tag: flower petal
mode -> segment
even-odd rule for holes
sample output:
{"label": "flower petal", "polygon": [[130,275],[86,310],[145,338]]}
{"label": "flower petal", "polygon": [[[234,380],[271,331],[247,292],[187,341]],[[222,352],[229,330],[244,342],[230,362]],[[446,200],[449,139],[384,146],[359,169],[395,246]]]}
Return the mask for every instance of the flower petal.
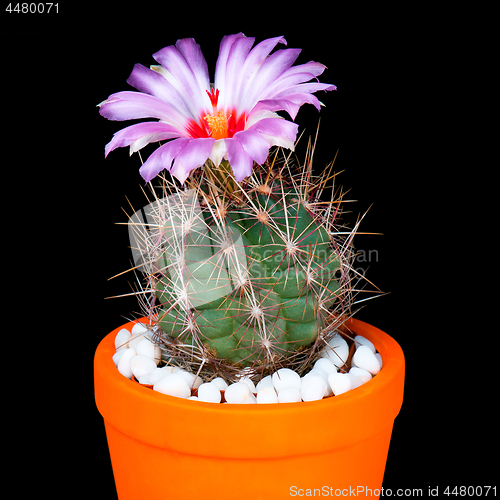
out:
{"label": "flower petal", "polygon": [[227,152],[225,141],[225,139],[219,139],[221,140],[216,140],[212,148],[209,158],[214,163],[215,167],[218,167],[223,158]]}
{"label": "flower petal", "polygon": [[283,77],[289,76],[289,75],[297,73],[312,73],[316,77],[322,74],[326,68],[326,66],[320,63],[314,61],[310,61],[307,63],[291,67],[284,74],[283,72]]}
{"label": "flower petal", "polygon": [[[231,83],[226,81],[226,69],[232,46],[238,39],[246,38],[242,32],[238,34],[224,36],[220,44],[218,59],[217,59],[214,79],[215,87],[221,91],[224,94],[226,90],[226,85]],[[223,102],[224,96],[222,95],[220,98],[221,107]]]}
{"label": "flower petal", "polygon": [[119,147],[131,146],[131,154],[137,151],[150,142],[156,142],[176,138],[182,135],[175,127],[161,122],[146,122],[133,125],[120,130],[114,134],[113,139],[105,146],[105,157],[113,150]]}
{"label": "flower petal", "polygon": [[164,168],[170,170],[171,165],[174,158],[190,141],[192,139],[184,138],[171,141],[166,144],[161,146],[153,152],[139,170],[141,176],[148,182],[161,172]]}
{"label": "flower petal", "polygon": [[241,73],[247,56],[256,38],[244,37],[236,37],[230,47],[227,59],[225,61],[224,65],[220,65],[220,71],[224,71],[224,82],[216,79],[215,86],[220,91],[219,106],[223,109],[234,107],[234,103],[239,102],[242,89],[242,77]]}
{"label": "flower petal", "polygon": [[127,80],[129,84],[141,92],[152,95],[173,106],[180,112],[187,117],[191,116],[184,102],[180,97],[178,93],[172,85],[158,72],[148,68],[140,64],[136,64],[131,74]]}
{"label": "flower petal", "polygon": [[286,39],[282,36],[272,38],[268,39],[262,41],[253,48],[245,62],[246,67],[245,69],[249,70],[253,70],[261,65],[266,59],[278,43],[283,43],[281,44],[287,45]]}
{"label": "flower petal", "polygon": [[319,91],[325,91],[336,90],[336,86],[317,82],[303,83],[315,77],[310,73],[299,73],[297,74],[288,76],[287,78],[281,79],[270,86],[266,93],[262,95],[262,99],[277,99],[292,93],[313,93]]}
{"label": "flower petal", "polygon": [[157,118],[180,129],[186,124],[186,118],[182,115],[171,105],[153,96],[138,92],[124,91],[112,95],[105,101],[99,104],[99,111],[102,116],[111,120],[125,120],[143,118]]}
{"label": "flower petal", "polygon": [[[260,100],[252,110],[247,120],[247,123],[253,123],[257,121],[257,117],[262,112],[266,110],[269,111],[276,111],[283,110],[287,112],[293,120],[297,115],[300,105],[296,105],[294,102],[287,99],[266,99],[264,100]],[[272,114],[278,116],[275,112]]]}
{"label": "flower petal", "polygon": [[[286,45],[286,40],[281,36],[265,40],[256,45],[249,53],[249,51],[255,40],[254,38],[247,38],[241,33],[237,35],[232,35],[224,37],[221,43],[215,74],[215,85],[221,92],[220,105],[224,108],[235,108],[235,104],[239,103],[247,93],[252,83],[255,74],[277,44],[282,43]],[[236,106],[238,115],[245,111],[250,111],[242,106]]]}
{"label": "flower petal", "polygon": [[233,138],[225,140],[226,144],[228,160],[231,166],[235,178],[239,183],[246,177],[252,174],[253,160],[248,153],[244,150],[243,146],[235,136]]}
{"label": "flower petal", "polygon": [[[206,114],[213,109],[206,91],[210,89],[210,84],[208,74],[208,69],[205,73],[202,67],[203,63],[199,60],[203,57],[199,48],[193,39],[184,39],[177,42],[176,46],[168,46],[153,54],[153,58],[163,66],[166,70],[160,72],[171,84],[183,99],[185,104],[193,118],[197,119],[200,115]],[[181,46],[181,51],[177,48]]]}
{"label": "flower petal", "polygon": [[301,51],[300,49],[285,49],[276,51],[271,55],[254,71],[252,76],[248,82],[246,88],[246,92],[242,101],[239,105],[241,108],[240,112],[248,112],[254,107],[264,94],[270,85],[284,72],[294,63]]}
{"label": "flower petal", "polygon": [[208,66],[202,52],[200,47],[193,38],[187,38],[185,39],[179,39],[175,45],[176,47],[187,62],[194,75],[202,94],[205,94],[204,90],[209,90],[210,84]]}
{"label": "flower petal", "polygon": [[270,145],[275,145],[287,148],[293,151],[298,129],[298,125],[282,118],[265,118],[252,125],[248,130],[254,130],[259,132],[263,135],[265,139],[269,141]]}
{"label": "flower petal", "polygon": [[294,85],[276,94],[273,98],[279,98],[287,96],[290,94],[299,94],[306,93],[311,94],[318,91],[326,91],[337,90],[337,87],[335,85],[319,83],[305,83],[298,85]]}
{"label": "flower petal", "polygon": [[190,171],[204,164],[211,152],[216,139],[211,138],[197,138],[189,141],[186,145],[176,156],[174,164],[171,170],[171,174],[174,176],[183,184],[188,176]]}
{"label": "flower petal", "polygon": [[290,67],[279,76],[272,84],[267,91],[268,95],[272,95],[279,91],[292,85],[308,81],[322,74],[327,67],[319,63],[312,61],[305,64]]}
{"label": "flower petal", "polygon": [[269,152],[269,143],[259,132],[252,130],[246,130],[236,133],[234,136],[241,144],[246,153],[259,165],[263,164],[266,160]]}

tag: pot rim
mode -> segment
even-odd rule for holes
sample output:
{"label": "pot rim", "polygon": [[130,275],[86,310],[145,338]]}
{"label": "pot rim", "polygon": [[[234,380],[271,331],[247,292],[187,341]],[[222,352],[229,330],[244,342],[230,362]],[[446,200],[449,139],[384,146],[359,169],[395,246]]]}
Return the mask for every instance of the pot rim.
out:
{"label": "pot rim", "polygon": [[[152,445],[189,453],[193,453],[193,442],[185,444],[186,436],[200,435],[214,436],[205,443],[201,438],[196,444],[196,453],[209,456],[253,457],[257,458],[302,453],[306,443],[311,444],[306,449],[311,453],[319,453],[332,446],[341,447],[374,435],[391,426],[402,405],[404,382],[404,355],[398,343],[384,332],[369,324],[352,318],[345,323],[354,334],[361,335],[372,341],[382,357],[383,366],[379,374],[361,386],[338,396],[310,402],[268,404],[264,405],[228,404],[224,405],[177,398],[159,393],[130,380],[119,373],[112,359],[114,352],[114,338],[121,328],[131,328],[135,322],[148,322],[143,318],[118,327],[106,336],[100,343],[96,351],[94,363],[96,404],[107,425],[111,425],[123,433]],[[272,451],[262,449],[262,442],[272,442],[277,439],[290,445],[284,449]],[[221,433],[233,435],[234,439],[220,439]],[[318,440],[317,430],[321,427],[324,439]]]}

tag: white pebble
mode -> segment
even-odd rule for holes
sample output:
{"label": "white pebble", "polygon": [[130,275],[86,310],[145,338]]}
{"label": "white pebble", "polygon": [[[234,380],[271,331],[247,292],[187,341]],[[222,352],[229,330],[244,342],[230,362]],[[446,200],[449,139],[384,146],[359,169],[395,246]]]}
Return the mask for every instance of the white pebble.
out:
{"label": "white pebble", "polygon": [[136,355],[136,350],[133,348],[123,349],[123,353],[120,358],[118,362],[118,366],[117,367],[119,372],[127,378],[131,379],[133,374],[131,368],[130,364],[130,360]]}
{"label": "white pebble", "polygon": [[252,380],[248,377],[244,377],[239,380],[239,381],[244,383],[248,385],[250,389],[251,392],[255,394],[257,391],[255,385]]}
{"label": "white pebble", "polygon": [[345,393],[352,389],[352,383],[351,379],[347,374],[341,373],[335,373],[329,375],[328,380],[329,384],[331,387],[332,391],[335,396]]}
{"label": "white pebble", "polygon": [[346,375],[348,376],[351,381],[352,389],[354,389],[360,386],[364,383],[362,379],[358,377],[351,373],[347,373]]}
{"label": "white pebble", "polygon": [[190,372],[188,372],[184,370],[179,370],[177,373],[183,377],[184,377],[187,383],[190,388],[195,389],[199,387],[203,382],[203,380],[198,376],[197,376]]}
{"label": "white pebble", "polygon": [[292,403],[301,401],[301,393],[299,388],[292,386],[288,386],[290,387],[286,387],[279,391],[278,396],[278,403]]}
{"label": "white pebble", "polygon": [[149,374],[156,369],[156,363],[150,358],[146,356],[139,354],[130,359],[130,368],[135,378],[139,380],[143,375]]}
{"label": "white pebble", "polygon": [[257,394],[256,400],[258,404],[265,404],[278,403],[278,396],[273,386],[265,386],[260,388]]}
{"label": "white pebble", "polygon": [[355,352],[353,358],[356,366],[370,372],[373,376],[380,372],[381,367],[379,362],[375,355],[369,347],[361,345]]}
{"label": "white pebble", "polygon": [[191,390],[188,385],[187,381],[179,373],[175,373],[168,376],[162,378],[154,384],[153,389],[161,393],[176,397],[188,399],[191,395]]}
{"label": "white pebble", "polygon": [[144,338],[144,334],[148,333],[149,332],[147,328],[141,323],[136,323],[133,327],[131,333],[132,338],[129,342],[129,348],[136,348],[136,347],[140,341],[141,342]]}
{"label": "white pebble", "polygon": [[198,387],[198,399],[201,401],[215,403],[221,403],[221,394],[220,390],[217,385],[217,384],[213,382],[203,383]]}
{"label": "white pebble", "polygon": [[186,399],[190,400],[194,400],[196,401],[200,399],[196,396],[190,396],[190,397]]}
{"label": "white pebble", "polygon": [[190,386],[194,389],[196,389],[200,387],[204,382],[202,378],[198,376],[195,376],[195,380],[192,386]]}
{"label": "white pebble", "polygon": [[320,400],[326,395],[327,391],[327,383],[323,377],[323,376],[310,372],[302,378],[300,392],[302,401],[311,401]]}
{"label": "white pebble", "polygon": [[374,354],[376,351],[374,344],[371,341],[364,337],[360,335],[358,335],[354,337],[354,340],[356,348],[357,348],[363,345],[369,347],[372,351]]}
{"label": "white pebble", "polygon": [[129,330],[122,328],[117,334],[115,338],[115,348],[118,350],[124,348],[128,348],[128,342],[131,338],[131,334]]}
{"label": "white pebble", "polygon": [[171,375],[173,372],[174,367],[172,366],[166,366],[159,368],[155,368],[155,370],[151,373],[150,378],[150,384],[154,385],[157,382],[162,378],[166,376]]}
{"label": "white pebble", "polygon": [[124,353],[127,349],[128,347],[127,345],[127,348],[122,348],[118,349],[112,357],[116,367],[118,367],[119,360]]}
{"label": "white pebble", "polygon": [[272,381],[275,388],[278,393],[284,389],[293,387],[300,391],[301,379],[299,375],[294,371],[290,369],[286,368],[282,368],[275,372],[272,376]]}
{"label": "white pebble", "polygon": [[[325,396],[329,396],[333,393],[332,392],[331,388],[328,382],[328,377],[329,375],[323,371],[316,368],[313,368],[306,376],[310,374],[312,374],[320,376],[325,380],[326,386],[326,391]],[[336,369],[333,373],[337,373]],[[331,364],[329,361],[328,362]]]}
{"label": "white pebble", "polygon": [[144,338],[137,344],[136,349],[137,353],[148,357],[154,361],[157,366],[161,359],[161,352],[160,348],[153,343],[147,338]]}
{"label": "white pebble", "polygon": [[219,390],[224,391],[227,389],[228,385],[226,381],[221,377],[217,377],[210,382],[214,383],[219,389]]}
{"label": "white pebble", "polygon": [[369,381],[372,377],[371,373],[361,368],[357,367],[353,367],[349,370],[349,374],[353,375],[357,377],[362,380],[363,384]]}
{"label": "white pebble", "polygon": [[150,377],[151,373],[149,373],[142,375],[138,380],[138,381],[140,384],[149,385],[153,385],[150,381]]}
{"label": "white pebble", "polygon": [[341,368],[347,360],[349,353],[349,347],[346,341],[339,334],[335,334],[322,351],[320,356],[329,359],[337,368]]}
{"label": "white pebble", "polygon": [[274,390],[274,388],[271,375],[269,375],[265,377],[258,382],[256,388],[257,394],[262,388],[267,387],[273,387]]}
{"label": "white pebble", "polygon": [[255,397],[251,392],[249,386],[243,382],[237,382],[229,385],[225,392],[225,398],[228,403],[233,404],[246,404],[255,402]]}
{"label": "white pebble", "polygon": [[381,354],[380,356],[380,353],[377,352],[376,351],[375,356],[379,362],[381,369],[383,365]]}
{"label": "white pebble", "polygon": [[141,335],[148,332],[149,331],[147,327],[144,323],[140,322],[136,322],[133,327],[131,331],[132,337],[136,337],[137,335]]}
{"label": "white pebble", "polygon": [[315,369],[323,371],[327,376],[338,371],[338,368],[331,362],[329,358],[324,357],[320,357],[315,363],[313,369]]}

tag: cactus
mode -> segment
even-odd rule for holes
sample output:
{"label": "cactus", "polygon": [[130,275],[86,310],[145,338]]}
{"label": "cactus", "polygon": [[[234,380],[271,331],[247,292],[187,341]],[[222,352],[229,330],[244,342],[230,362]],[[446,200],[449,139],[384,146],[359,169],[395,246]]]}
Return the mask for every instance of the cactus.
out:
{"label": "cactus", "polygon": [[[208,163],[183,191],[165,178],[156,202],[150,205],[147,224],[135,239],[142,255],[147,273],[147,284],[141,295],[150,293],[152,299],[143,301],[145,311],[156,325],[154,339],[164,350],[164,357],[197,366],[194,371],[207,370],[229,378],[243,374],[266,373],[280,367],[292,367],[301,372],[328,340],[328,335],[342,319],[337,312],[346,313],[349,307],[350,290],[348,276],[350,241],[342,241],[338,233],[339,200],[321,201],[319,196],[329,178],[328,169],[319,180],[312,177],[311,161],[293,173],[289,160],[279,167],[271,156],[263,166],[254,168],[253,174],[242,185],[236,182],[227,163],[223,162],[218,170]],[[216,182],[213,175],[224,178]]]}

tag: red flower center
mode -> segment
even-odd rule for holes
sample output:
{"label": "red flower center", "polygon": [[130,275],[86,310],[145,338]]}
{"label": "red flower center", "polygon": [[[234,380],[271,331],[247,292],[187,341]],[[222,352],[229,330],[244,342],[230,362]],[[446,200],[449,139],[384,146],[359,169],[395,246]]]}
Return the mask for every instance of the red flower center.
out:
{"label": "red flower center", "polygon": [[230,138],[236,133],[245,129],[246,123],[246,113],[237,116],[235,109],[226,111],[218,109],[219,89],[211,88],[210,92],[206,90],[211,102],[213,108],[213,112],[200,116],[198,123],[193,120],[189,121],[187,128],[189,135],[194,138],[206,138],[211,137],[217,140],[221,139]]}

